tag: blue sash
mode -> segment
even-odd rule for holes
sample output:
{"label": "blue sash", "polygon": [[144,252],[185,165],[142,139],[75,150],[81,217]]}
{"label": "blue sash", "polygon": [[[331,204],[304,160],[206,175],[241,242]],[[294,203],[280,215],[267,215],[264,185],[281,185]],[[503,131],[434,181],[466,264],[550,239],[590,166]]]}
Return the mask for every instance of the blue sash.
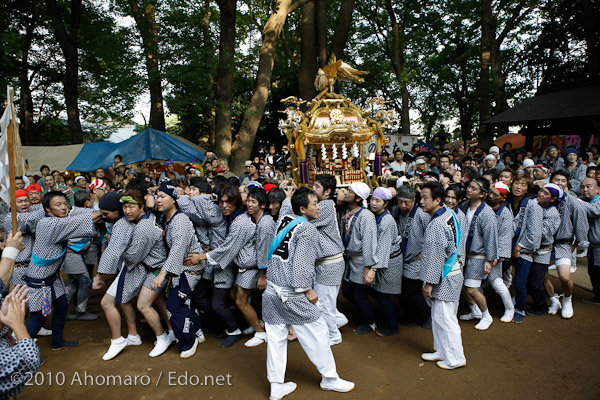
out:
{"label": "blue sash", "polygon": [[88,238],[85,238],[80,241],[73,244],[67,246],[68,248],[77,253],[81,252],[89,241],[90,240],[89,236]]}
{"label": "blue sash", "polygon": [[347,247],[350,241],[351,237],[352,228],[355,220],[359,217],[360,213],[365,209],[362,207],[353,215],[354,219],[352,220],[352,224],[349,225],[348,230],[345,234],[343,238],[343,241],[344,247]]}
{"label": "blue sash", "polygon": [[376,223],[378,226],[385,215],[389,214],[389,212],[386,208],[386,210],[380,214],[376,216]]}
{"label": "blue sash", "polygon": [[466,251],[468,252],[470,249],[472,243],[473,237],[474,225],[478,216],[483,209],[485,207],[486,203],[482,201],[481,205],[477,208],[471,221],[471,223],[469,227],[468,235],[466,245]]}
{"label": "blue sash", "polygon": [[592,204],[600,198],[600,194],[598,194],[595,198],[590,201],[590,204]]}
{"label": "blue sash", "polygon": [[269,262],[274,252],[285,237],[294,227],[303,222],[308,222],[307,218],[303,217],[298,217],[289,222],[284,228],[280,230],[272,241],[269,247],[268,256]]}
{"label": "blue sash", "polygon": [[502,202],[500,206],[496,212],[495,212],[497,216],[500,216],[502,212],[506,205],[505,202]]}
{"label": "blue sash", "polygon": [[32,251],[31,260],[31,261],[34,265],[42,267],[50,266],[58,261],[64,256],[66,252],[66,248],[64,248],[61,254],[61,255],[56,258],[52,259],[44,259],[39,257],[34,253]]}
{"label": "blue sash", "polygon": [[[521,221],[517,225],[517,227],[513,237],[513,246],[515,246],[518,239],[520,235],[521,230],[523,221],[522,222],[522,218],[525,216],[521,216]],[[526,196],[522,201],[519,208],[519,213],[526,208],[527,205],[530,198]]]}
{"label": "blue sash", "polygon": [[454,253],[446,260],[443,266],[441,280],[443,280],[448,274],[456,263],[460,247],[460,243],[462,234],[456,215],[450,208],[442,208],[433,215],[432,220],[437,217],[443,214],[446,209],[451,213],[456,230],[456,249]]}
{"label": "blue sash", "polygon": [[[402,254],[406,254],[407,245],[408,241],[408,236],[403,235],[401,244]],[[415,204],[410,212],[408,224],[412,223],[412,219],[413,219],[419,206],[415,202]],[[405,228],[405,232],[406,230],[408,235],[408,233],[407,228]]]}

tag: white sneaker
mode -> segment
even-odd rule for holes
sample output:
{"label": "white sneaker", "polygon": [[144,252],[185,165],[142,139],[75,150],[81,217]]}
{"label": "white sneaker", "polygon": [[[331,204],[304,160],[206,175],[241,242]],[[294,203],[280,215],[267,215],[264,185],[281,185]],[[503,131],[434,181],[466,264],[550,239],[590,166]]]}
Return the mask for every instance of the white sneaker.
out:
{"label": "white sneaker", "polygon": [[475,329],[480,330],[486,330],[490,327],[493,322],[493,318],[489,314],[487,315],[482,317],[479,323],[475,325]]}
{"label": "white sneaker", "polygon": [[52,330],[47,329],[43,327],[41,327],[37,335],[40,336],[51,336],[52,334]]}
{"label": "white sneaker", "polygon": [[500,321],[505,323],[509,323],[512,322],[514,316],[515,310],[514,308],[510,309],[505,309],[505,313],[504,314],[501,318]]}
{"label": "white sneaker", "polygon": [[427,361],[441,361],[442,359],[440,354],[436,352],[432,352],[434,353],[423,353],[421,356],[422,360]]}
{"label": "white sneaker", "polygon": [[457,365],[453,366],[449,365],[444,361],[439,361],[435,364],[439,367],[443,369],[450,370],[466,366],[466,359],[465,361]]}
{"label": "white sneaker", "polygon": [[244,346],[249,348],[256,347],[262,344],[267,342],[267,336],[266,332],[256,332],[252,338],[245,342]]}
{"label": "white sneaker", "polygon": [[199,343],[197,339],[194,342],[193,346],[189,349],[180,353],[180,358],[182,359],[186,359],[191,357],[196,353],[197,347]]}
{"label": "white sneaker", "polygon": [[157,337],[156,345],[155,345],[153,349],[149,354],[150,357],[155,357],[159,356],[165,352],[171,344],[173,341],[170,336],[166,333],[163,333],[161,336]]}
{"label": "white sneaker", "polygon": [[554,296],[550,298],[551,302],[551,304],[548,310],[548,314],[555,315],[562,307],[558,295],[554,295]]}
{"label": "white sneaker", "polygon": [[294,392],[297,388],[297,384],[293,382],[288,382],[284,383],[270,383],[271,388],[269,400],[280,400],[284,397]]}
{"label": "white sneaker", "polygon": [[469,312],[471,313],[461,315],[460,314],[459,319],[463,321],[467,321],[475,319],[480,319],[482,318],[482,314],[474,314],[473,312]]}
{"label": "white sneaker", "polygon": [[338,377],[339,378],[323,378],[320,383],[321,390],[329,390],[343,393],[353,391],[355,388],[355,383],[348,381],[342,379]]}
{"label": "white sneaker", "polygon": [[336,324],[338,329],[348,324],[349,321],[345,315],[340,313],[338,317],[338,315],[336,315]]}
{"label": "white sneaker", "polygon": [[561,317],[567,319],[569,319],[573,317],[574,313],[572,305],[572,296],[565,296],[563,297],[562,308]]}
{"label": "white sneaker", "polygon": [[108,350],[102,357],[103,360],[106,361],[110,360],[117,356],[127,345],[127,341],[125,338],[121,337],[117,339],[111,339],[111,344]]}
{"label": "white sneaker", "polygon": [[142,344],[142,340],[140,335],[138,333],[136,336],[130,335],[128,335],[126,339],[127,343],[127,346],[139,346]]}

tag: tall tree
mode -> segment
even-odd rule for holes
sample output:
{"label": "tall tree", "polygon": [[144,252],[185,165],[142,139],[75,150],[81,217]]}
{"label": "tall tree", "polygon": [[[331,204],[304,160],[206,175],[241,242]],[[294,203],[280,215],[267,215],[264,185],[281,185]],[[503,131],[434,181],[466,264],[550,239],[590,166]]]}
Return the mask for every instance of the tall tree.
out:
{"label": "tall tree", "polygon": [[479,145],[487,149],[493,141],[493,137],[486,131],[483,124],[490,116],[490,84],[489,80],[490,74],[490,67],[491,51],[493,36],[493,24],[491,4],[491,0],[481,0],[481,47],[480,51],[481,57],[481,61],[479,81],[479,126],[478,135]]}
{"label": "tall tree", "polygon": [[300,18],[301,44],[301,61],[298,76],[298,82],[299,96],[304,99],[308,100],[314,97],[315,91],[313,82],[317,74],[318,67],[317,60],[317,49],[316,6],[315,1],[306,3],[302,6]]}
{"label": "tall tree", "polygon": [[231,154],[232,138],[232,125],[231,106],[234,88],[235,30],[236,26],[237,6],[237,0],[217,0],[220,13],[219,61],[218,63],[215,92],[215,142],[214,149],[217,155],[225,158],[229,158]]}
{"label": "tall tree", "polygon": [[129,8],[141,36],[147,74],[148,87],[150,94],[150,112],[149,127],[165,132],[165,126],[164,105],[162,87],[162,75],[160,69],[160,61],[159,36],[158,27],[156,22],[157,0],[128,0]]}
{"label": "tall tree", "polygon": [[70,0],[70,7],[59,6],[57,0],[47,0],[46,5],[55,37],[62,51],[65,61],[65,71],[63,80],[65,100],[71,144],[83,143],[83,132],[80,120],[80,113],[78,103],[79,62],[78,49],[78,36],[81,19],[84,7],[83,6],[82,0]]}

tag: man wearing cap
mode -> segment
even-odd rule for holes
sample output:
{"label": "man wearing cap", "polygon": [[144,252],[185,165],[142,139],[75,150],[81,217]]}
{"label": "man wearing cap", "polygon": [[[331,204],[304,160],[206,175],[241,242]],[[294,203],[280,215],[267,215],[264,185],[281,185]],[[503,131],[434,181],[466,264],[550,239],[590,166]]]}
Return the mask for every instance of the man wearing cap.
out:
{"label": "man wearing cap", "polygon": [[475,324],[475,329],[482,330],[487,330],[492,323],[493,319],[488,309],[486,298],[480,291],[482,281],[489,278],[491,282],[495,282],[497,277],[501,279],[502,270],[498,264],[498,228],[496,216],[491,208],[484,202],[490,189],[490,183],[487,179],[479,177],[472,181],[467,188],[468,206],[466,212],[468,231],[463,233],[466,237],[465,249],[466,253],[466,262],[464,272],[465,297],[470,306],[471,312],[459,318],[463,320],[480,319],[479,323]]}
{"label": "man wearing cap", "polygon": [[579,154],[576,148],[569,147],[565,152],[566,163],[565,168],[566,172],[567,172],[571,188],[571,189],[575,194],[579,195],[580,192],[579,189],[581,183],[586,176],[587,166],[579,162]]}
{"label": "man wearing cap", "polygon": [[74,193],[80,190],[83,190],[88,189],[86,176],[82,175],[78,175],[80,176],[75,177],[74,182],[76,186],[75,187],[73,190]]}
{"label": "man wearing cap", "polygon": [[423,156],[419,156],[415,161],[414,166],[414,171],[410,174],[413,175],[421,175],[426,172],[427,168],[427,162],[426,162],[424,157]]}
{"label": "man wearing cap", "polygon": [[29,185],[26,189],[28,193],[31,204],[32,207],[37,205],[38,207],[43,209],[41,205],[42,201],[42,188],[39,184],[35,183]]}
{"label": "man wearing cap", "polygon": [[431,311],[422,294],[423,283],[420,279],[422,246],[424,232],[431,218],[419,205],[416,199],[416,190],[412,187],[404,185],[398,187],[396,197],[398,208],[397,230],[401,238],[401,248],[403,260],[402,283],[402,292],[399,299],[399,304],[407,320],[406,325],[411,326],[418,324],[427,329],[431,327],[430,315]]}
{"label": "man wearing cap", "polygon": [[80,342],[70,342],[65,340],[63,336],[65,320],[68,306],[63,283],[59,273],[64,257],[69,239],[83,238],[94,235],[96,231],[94,224],[101,221],[102,216],[100,212],[96,212],[75,216],[68,216],[67,199],[63,192],[53,191],[44,195],[44,208],[47,216],[39,221],[36,228],[36,235],[33,247],[31,259],[24,279],[29,287],[29,307],[31,315],[27,328],[31,336],[35,337],[43,325],[48,315],[52,312],[52,340],[51,349],[56,350],[78,346]]}
{"label": "man wearing cap", "polygon": [[564,193],[558,184],[548,183],[538,192],[537,203],[542,209],[542,224],[537,228],[541,230],[541,239],[539,248],[532,254],[533,260],[527,283],[528,291],[532,298],[534,303],[533,308],[527,313],[531,315],[541,315],[547,313],[549,309],[546,300],[546,292],[543,284],[550,263],[551,255],[553,249],[554,237],[561,221],[559,212],[557,207],[563,199]]}
{"label": "man wearing cap", "polygon": [[363,335],[376,330],[375,320],[373,310],[368,298],[369,287],[365,283],[365,271],[377,264],[378,260],[376,256],[377,240],[377,225],[373,213],[366,209],[367,200],[371,193],[369,186],[362,182],[353,182],[345,194],[345,201],[348,207],[346,212],[342,219],[343,223],[343,230],[342,235],[348,261],[346,271],[345,280],[342,290],[344,296],[359,308],[363,320],[360,326],[354,330],[355,334]]}
{"label": "man wearing cap", "polygon": [[554,288],[548,274],[545,279],[544,285],[551,301],[549,314],[556,314],[562,307],[561,316],[568,319],[573,317],[572,295],[573,285],[571,278],[571,269],[576,266],[576,250],[579,242],[588,242],[589,225],[585,210],[584,203],[574,196],[569,190],[570,179],[565,171],[560,170],[552,173],[550,180],[561,188],[565,194],[564,199],[558,204],[558,211],[560,215],[560,224],[555,236],[552,257],[556,266],[563,293],[563,299],[561,305],[558,295],[554,293]]}
{"label": "man wearing cap", "polygon": [[390,165],[394,173],[395,172],[402,172],[406,174],[408,170],[408,165],[407,163],[403,161],[403,152],[399,148],[394,151],[394,160]]}
{"label": "man wearing cap", "polygon": [[421,191],[421,206],[426,213],[430,215],[431,219],[424,233],[423,242],[421,279],[424,283],[423,294],[431,305],[432,330],[434,341],[434,352],[421,354],[421,358],[426,361],[437,361],[437,366],[443,369],[454,369],[467,365],[462,344],[461,331],[457,317],[458,305],[463,279],[461,267],[464,261],[466,236],[461,230],[459,223],[454,212],[443,206],[444,196],[444,190],[441,184],[433,182],[423,184]]}
{"label": "man wearing cap", "polygon": [[93,208],[98,209],[98,205],[101,199],[108,191],[108,187],[107,182],[100,178],[96,178],[89,186],[89,189],[92,195],[93,204]]}
{"label": "man wearing cap", "polygon": [[[491,146],[488,152],[489,155],[493,155],[494,157],[497,162],[495,166],[495,168],[499,171],[503,170],[505,167],[505,165],[499,156],[500,151],[498,147],[499,146]],[[486,168],[489,169],[491,168]]]}
{"label": "man wearing cap", "polygon": [[336,188],[336,180],[332,175],[320,174],[316,176],[313,190],[319,201],[319,216],[310,222],[316,227],[319,234],[318,239],[318,250],[315,270],[316,274],[314,289],[320,300],[320,310],[329,330],[329,341],[331,345],[341,343],[342,339],[336,320],[338,314],[343,326],[349,320],[337,310],[337,299],[345,268],[344,254],[344,248],[338,224],[335,203],[333,199]]}
{"label": "man wearing cap", "polygon": [[526,158],[523,162],[523,173],[528,177],[532,179],[533,179],[533,172],[535,167],[535,163],[532,159]]}
{"label": "man wearing cap", "polygon": [[374,190],[370,203],[371,209],[375,216],[377,227],[377,250],[376,255],[379,263],[364,271],[364,279],[366,284],[372,288],[375,299],[381,304],[386,318],[387,326],[376,331],[377,335],[383,337],[393,335],[399,332],[396,312],[390,296],[401,294],[402,276],[401,237],[398,236],[396,222],[387,209],[387,204],[394,198],[390,189],[379,187]]}
{"label": "man wearing cap", "polygon": [[565,165],[564,159],[559,156],[558,148],[555,144],[550,144],[547,149],[546,153],[547,153],[544,161],[551,167],[553,171],[564,169]]}
{"label": "man wearing cap", "polygon": [[533,183],[541,188],[548,183],[549,183],[549,169],[543,165],[541,164],[537,164],[539,165],[536,165],[533,171],[534,182]]}
{"label": "man wearing cap", "polygon": [[[22,277],[25,275],[31,256],[37,223],[44,217],[44,210],[40,208],[33,210],[30,209],[31,203],[27,191],[23,190],[16,190],[17,230],[22,233],[23,240],[25,247],[19,254],[15,260],[15,264],[9,287],[11,292],[13,287],[19,284],[26,284]],[[10,213],[5,216],[4,223],[4,231],[7,236],[12,230],[12,217]]]}
{"label": "man wearing cap", "polygon": [[164,183],[163,179],[166,178],[170,181],[177,179],[177,180],[181,179],[181,176],[175,170],[175,161],[171,159],[165,161],[165,170],[159,177],[159,183]]}
{"label": "man wearing cap", "polygon": [[500,171],[504,168],[499,168],[499,164],[496,158],[493,154],[489,154],[485,156],[483,161],[483,165],[479,172],[482,174],[487,170],[496,169]]}
{"label": "man wearing cap", "polygon": [[250,175],[249,168],[252,165],[252,161],[248,160],[244,163],[245,172],[242,173],[239,178],[240,180],[240,182],[244,182],[245,178],[249,176]]}

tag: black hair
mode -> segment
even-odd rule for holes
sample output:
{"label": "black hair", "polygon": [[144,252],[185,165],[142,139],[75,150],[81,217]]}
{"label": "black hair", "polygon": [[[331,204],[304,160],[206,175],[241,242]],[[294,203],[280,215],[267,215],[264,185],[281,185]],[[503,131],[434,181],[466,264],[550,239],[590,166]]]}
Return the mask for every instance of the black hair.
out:
{"label": "black hair", "polygon": [[307,188],[303,187],[295,191],[291,199],[292,207],[294,214],[300,215],[300,207],[308,207],[310,201],[310,197],[315,195],[313,191]]}
{"label": "black hair", "polygon": [[258,201],[259,205],[266,205],[268,200],[267,193],[263,188],[257,187],[253,187],[248,193],[247,197],[256,199]]}
{"label": "black hair", "polygon": [[[453,175],[448,172],[444,171],[439,174],[441,176],[443,176],[451,180],[452,182],[453,176]],[[428,173],[427,175],[429,175]]]}
{"label": "black hair", "polygon": [[479,177],[474,180],[479,183],[481,191],[485,194],[486,196],[490,189],[491,183],[488,179],[481,177]]}
{"label": "black hair", "polygon": [[120,154],[118,154],[114,156],[115,160],[117,157],[122,161],[123,158],[122,157]]}
{"label": "black hair", "polygon": [[[484,171],[482,175],[488,175],[492,177],[492,181],[496,181],[497,180],[499,176],[499,172],[498,170],[494,168],[495,169],[491,169]],[[494,183],[492,182],[491,182],[489,183]]]}
{"label": "black hair", "polygon": [[40,168],[40,172],[46,168],[49,170],[50,170],[50,167],[47,165],[42,165]]}
{"label": "black hair", "polygon": [[190,179],[190,185],[195,187],[200,191],[198,192],[208,194],[212,193],[212,189],[210,185],[205,178],[199,177],[195,177]]}
{"label": "black hair", "polygon": [[127,190],[134,189],[132,190],[137,190],[143,194],[147,194],[147,187],[145,179],[139,178],[135,178],[130,181],[127,184],[125,189]]}
{"label": "black hair", "polygon": [[273,203],[275,202],[280,204],[286,199],[286,195],[284,190],[278,187],[270,190],[268,194],[268,199],[269,203]]}
{"label": "black hair", "polygon": [[232,176],[228,178],[228,182],[233,186],[240,186],[240,182],[239,177],[235,176]]}
{"label": "black hair", "polygon": [[558,175],[559,176],[564,176],[567,180],[567,184],[570,181],[568,173],[564,170],[555,170],[550,176],[549,181],[551,182],[554,177]]}
{"label": "black hair", "polygon": [[453,184],[452,184],[446,189],[445,194],[446,195],[451,191],[453,192],[457,199],[457,202],[460,202],[462,198],[462,191],[459,185]]}
{"label": "black hair", "polygon": [[443,158],[447,158],[450,163],[451,161],[451,157],[447,154],[443,154],[439,156],[438,159],[439,160],[441,160]]}
{"label": "black hair", "polygon": [[54,170],[50,172],[51,173],[49,174],[53,176],[55,173],[59,173],[60,175],[60,171],[56,170]]}
{"label": "black hair", "polygon": [[78,207],[84,207],[86,202],[90,200],[91,199],[91,195],[89,190],[85,189],[81,189],[74,193],[74,205]]}
{"label": "black hair", "polygon": [[59,191],[52,190],[43,195],[43,205],[44,209],[49,209],[51,200],[56,197],[63,197],[67,201],[67,197],[63,192]]}
{"label": "black hair", "polygon": [[439,174],[433,171],[426,171],[428,172],[424,173],[424,176],[428,176],[433,178],[438,181],[439,181]]}
{"label": "black hair", "polygon": [[237,209],[242,206],[242,199],[240,194],[238,188],[230,185],[225,185],[222,189],[218,194],[220,203],[222,196],[227,196],[227,202],[233,203]]}
{"label": "black hair", "polygon": [[478,175],[476,171],[473,167],[466,167],[461,170],[462,173],[462,177],[468,179],[466,180],[470,181],[476,178]]}
{"label": "black hair", "polygon": [[334,196],[336,189],[337,184],[336,183],[335,177],[329,174],[318,174],[315,179],[315,181],[317,181],[323,186],[323,190],[324,192],[328,190],[329,188],[330,192],[329,198],[331,199]]}
{"label": "black hair", "polygon": [[431,195],[434,200],[438,198],[440,199],[440,205],[444,202],[445,198],[445,193],[443,185],[437,182],[427,182],[422,185],[421,190],[425,189],[429,189],[431,191]]}

